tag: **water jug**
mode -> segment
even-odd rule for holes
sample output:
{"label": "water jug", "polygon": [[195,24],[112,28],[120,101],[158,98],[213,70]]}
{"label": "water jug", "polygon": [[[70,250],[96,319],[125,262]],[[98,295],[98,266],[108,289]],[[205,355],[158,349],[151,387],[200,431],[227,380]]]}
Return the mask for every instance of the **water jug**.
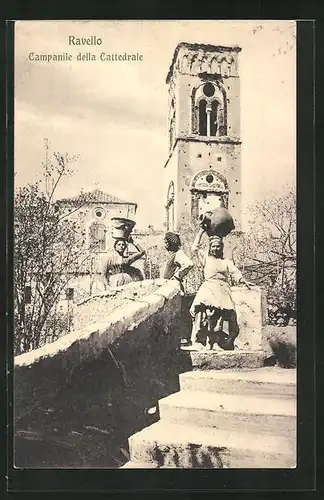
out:
{"label": "water jug", "polygon": [[224,237],[228,235],[235,227],[234,222],[232,217],[226,208],[222,207],[217,207],[201,216],[201,227],[203,227],[209,237],[214,236]]}
{"label": "water jug", "polygon": [[119,217],[115,217],[111,219],[113,228],[112,233],[112,237],[115,239],[121,238],[127,240],[129,237],[136,223],[133,220],[125,218]]}

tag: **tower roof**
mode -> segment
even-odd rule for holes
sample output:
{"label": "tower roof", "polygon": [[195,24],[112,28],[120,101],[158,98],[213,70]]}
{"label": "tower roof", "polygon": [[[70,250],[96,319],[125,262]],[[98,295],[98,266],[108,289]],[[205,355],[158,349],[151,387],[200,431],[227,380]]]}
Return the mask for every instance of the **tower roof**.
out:
{"label": "tower roof", "polygon": [[237,45],[229,46],[216,45],[206,44],[194,43],[182,42],[177,45],[175,49],[170,67],[166,79],[166,83],[169,83],[169,81],[173,72],[174,66],[179,52],[181,48],[185,48],[193,50],[203,50],[211,52],[225,52],[229,51],[234,52],[239,52],[243,49]]}
{"label": "tower roof", "polygon": [[80,202],[88,199],[90,203],[95,203],[116,204],[124,204],[133,205],[137,206],[137,203],[123,200],[113,195],[104,192],[98,189],[72,197],[58,200],[60,202]]}

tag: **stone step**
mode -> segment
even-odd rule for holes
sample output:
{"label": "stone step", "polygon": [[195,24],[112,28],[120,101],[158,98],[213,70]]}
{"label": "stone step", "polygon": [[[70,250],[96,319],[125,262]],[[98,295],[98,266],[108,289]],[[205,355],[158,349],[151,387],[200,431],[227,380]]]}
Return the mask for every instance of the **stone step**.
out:
{"label": "stone step", "polygon": [[180,386],[182,390],[187,390],[223,393],[239,395],[247,395],[265,398],[279,398],[292,399],[296,398],[296,369],[285,369],[274,367],[269,368],[261,368],[252,370],[232,371],[227,370],[217,371],[193,371],[180,374]]}
{"label": "stone step", "polygon": [[281,436],[269,435],[260,435],[243,430],[238,432],[228,431],[195,425],[177,425],[162,420],[135,434],[129,439],[131,459],[135,463],[146,463],[156,467],[173,468],[291,468],[296,466],[296,459],[295,440]]}
{"label": "stone step", "polygon": [[250,396],[219,394],[211,392],[195,391],[188,391],[184,390],[166,397],[159,401],[160,419],[172,423],[178,423],[211,427],[217,429],[233,431],[240,431],[244,430],[261,434],[270,434],[295,438],[296,433],[296,404],[294,400],[284,400],[271,398],[262,398]]}
{"label": "stone step", "polygon": [[212,350],[214,351],[204,350],[197,350],[190,346],[188,347],[182,345],[181,350],[183,354],[188,357],[194,370],[212,370],[235,369],[250,369],[263,367],[265,358],[263,351],[240,350],[228,351]]}

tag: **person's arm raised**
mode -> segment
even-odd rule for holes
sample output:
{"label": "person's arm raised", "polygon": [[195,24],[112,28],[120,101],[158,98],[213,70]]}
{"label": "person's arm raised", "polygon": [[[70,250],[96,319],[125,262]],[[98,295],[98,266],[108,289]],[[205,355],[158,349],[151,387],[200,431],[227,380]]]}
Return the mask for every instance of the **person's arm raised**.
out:
{"label": "person's arm raised", "polygon": [[134,254],[128,257],[124,257],[123,259],[123,263],[127,265],[131,265],[132,264],[144,256],[146,253],[145,249],[138,243],[135,243],[131,235],[128,239],[128,243],[132,244],[137,250],[137,253]]}
{"label": "person's arm raised", "polygon": [[193,253],[197,252],[200,248],[201,244],[201,240],[205,232],[203,228],[200,228],[191,247],[191,249],[192,253]]}
{"label": "person's arm raised", "polygon": [[205,231],[202,227],[200,229],[196,236],[191,248],[192,256],[197,255],[199,260],[202,266],[203,265],[204,267],[206,258],[205,252],[201,247],[201,241]]}

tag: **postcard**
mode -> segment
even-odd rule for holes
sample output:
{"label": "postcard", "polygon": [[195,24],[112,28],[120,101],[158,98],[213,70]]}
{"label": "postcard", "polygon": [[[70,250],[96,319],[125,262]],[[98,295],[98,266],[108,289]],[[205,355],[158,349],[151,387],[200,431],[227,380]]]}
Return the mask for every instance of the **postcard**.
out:
{"label": "postcard", "polygon": [[59,21],[19,21],[15,22],[14,95],[14,467],[18,469],[292,469],[297,465],[296,292],[296,22],[285,20],[217,21],[179,20]]}

